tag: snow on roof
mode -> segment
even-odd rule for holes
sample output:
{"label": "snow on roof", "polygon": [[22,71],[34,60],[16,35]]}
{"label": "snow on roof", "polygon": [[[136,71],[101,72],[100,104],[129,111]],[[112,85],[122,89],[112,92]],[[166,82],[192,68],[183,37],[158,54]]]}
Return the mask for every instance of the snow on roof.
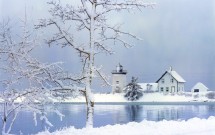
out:
{"label": "snow on roof", "polygon": [[168,73],[175,79],[177,79],[175,80],[181,83],[185,83],[186,82],[176,71],[172,70],[172,67],[171,70],[165,72],[156,82],[157,84],[161,78],[162,79],[164,75]]}
{"label": "snow on roof", "polygon": [[194,86],[192,89],[192,91],[195,89],[204,90],[202,91],[207,91],[208,89],[203,83],[199,82],[195,85]]}
{"label": "snow on roof", "polygon": [[141,87],[143,91],[149,90],[153,91],[157,91],[158,89],[158,83],[138,83]]}
{"label": "snow on roof", "polygon": [[176,71],[172,70],[170,71],[168,71],[172,76],[174,78],[179,82],[186,82]]}

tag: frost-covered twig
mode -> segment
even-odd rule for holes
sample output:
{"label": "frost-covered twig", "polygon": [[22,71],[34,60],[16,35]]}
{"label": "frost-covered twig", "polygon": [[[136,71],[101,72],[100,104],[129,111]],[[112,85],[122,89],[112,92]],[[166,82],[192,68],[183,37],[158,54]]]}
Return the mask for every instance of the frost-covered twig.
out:
{"label": "frost-covered twig", "polygon": [[[51,103],[54,104],[55,101],[66,97],[69,95],[75,96],[80,90],[85,89],[80,87],[76,87],[75,83],[79,83],[85,77],[75,77],[67,73],[67,75],[61,67],[61,63],[58,62],[49,64],[50,63],[42,63],[34,57],[32,57],[32,53],[37,46],[38,46],[37,39],[33,37],[27,29],[25,22],[24,25],[26,27],[22,27],[23,33],[17,37],[14,37],[12,29],[9,25],[9,23],[4,24],[0,24],[0,60],[1,64],[0,67],[0,71],[2,75],[0,82],[3,87],[2,92],[0,95],[0,99],[4,108],[0,110],[2,126],[1,134],[9,134],[16,119],[17,115],[21,110],[26,109],[32,111],[34,114],[34,121],[36,120],[35,114],[44,114],[44,116],[40,118],[46,121],[48,125],[52,126],[51,125],[46,116],[45,110],[41,107]],[[58,114],[61,120],[63,115],[55,109],[51,111],[53,111]],[[10,121],[10,117],[12,120]]]}

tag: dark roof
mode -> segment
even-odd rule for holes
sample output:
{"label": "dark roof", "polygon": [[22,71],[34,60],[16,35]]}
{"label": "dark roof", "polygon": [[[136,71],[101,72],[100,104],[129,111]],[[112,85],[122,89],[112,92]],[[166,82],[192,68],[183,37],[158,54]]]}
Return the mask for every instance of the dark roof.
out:
{"label": "dark roof", "polygon": [[117,70],[113,70],[112,73],[113,74],[127,74],[127,71],[126,70],[122,70],[118,71]]}
{"label": "dark roof", "polygon": [[169,73],[175,80],[179,82],[184,82],[182,83],[186,82],[176,71],[170,70],[172,71],[167,71],[155,82],[158,83],[159,82],[162,77],[163,79],[163,76],[167,73]]}
{"label": "dark roof", "polygon": [[160,78],[164,78],[163,77],[167,72],[167,71],[155,82],[157,83],[162,79]]}

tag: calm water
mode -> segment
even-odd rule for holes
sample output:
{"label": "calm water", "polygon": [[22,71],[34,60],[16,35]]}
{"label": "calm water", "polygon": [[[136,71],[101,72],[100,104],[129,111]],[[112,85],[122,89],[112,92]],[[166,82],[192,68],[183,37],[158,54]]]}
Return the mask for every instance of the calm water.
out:
{"label": "calm water", "polygon": [[[215,105],[129,105],[126,104],[122,105],[95,105],[94,118],[94,126],[97,127],[104,126],[110,124],[110,125],[117,124],[122,124],[127,123],[133,121],[139,122],[143,120],[159,121],[164,120],[186,120],[194,117],[203,118],[207,118],[210,116],[215,116]],[[86,114],[86,108],[85,104],[73,105],[75,104],[61,104],[56,107],[65,115],[62,122],[56,114],[52,113],[48,113],[49,121],[55,126],[48,129],[53,132],[54,130],[62,128],[66,126],[73,126],[77,128],[82,128],[85,126]],[[33,116],[31,112],[22,111],[18,116],[13,128],[12,133],[17,134],[21,132],[24,134],[33,134],[44,130],[49,127],[42,121],[38,121],[38,125],[34,126]]]}

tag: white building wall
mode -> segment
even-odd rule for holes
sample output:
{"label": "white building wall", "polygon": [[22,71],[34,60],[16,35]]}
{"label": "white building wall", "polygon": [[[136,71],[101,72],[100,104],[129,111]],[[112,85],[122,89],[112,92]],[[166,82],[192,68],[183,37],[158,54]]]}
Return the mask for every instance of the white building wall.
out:
{"label": "white building wall", "polygon": [[[191,92],[196,93],[198,91],[200,93],[202,92],[203,93],[207,92],[209,89],[203,84],[199,82],[191,89]],[[195,91],[196,89],[197,91]]]}
{"label": "white building wall", "polygon": [[113,74],[112,83],[112,92],[115,93],[119,93],[123,92],[123,88],[127,85],[126,78],[126,74]]}
{"label": "white building wall", "polygon": [[178,83],[178,92],[184,92],[184,83]]}
{"label": "white building wall", "polygon": [[[159,92],[164,93],[174,93],[178,92],[178,85],[179,83],[168,73],[167,73],[159,80],[158,84]],[[182,87],[181,83],[180,86],[181,87]]]}

